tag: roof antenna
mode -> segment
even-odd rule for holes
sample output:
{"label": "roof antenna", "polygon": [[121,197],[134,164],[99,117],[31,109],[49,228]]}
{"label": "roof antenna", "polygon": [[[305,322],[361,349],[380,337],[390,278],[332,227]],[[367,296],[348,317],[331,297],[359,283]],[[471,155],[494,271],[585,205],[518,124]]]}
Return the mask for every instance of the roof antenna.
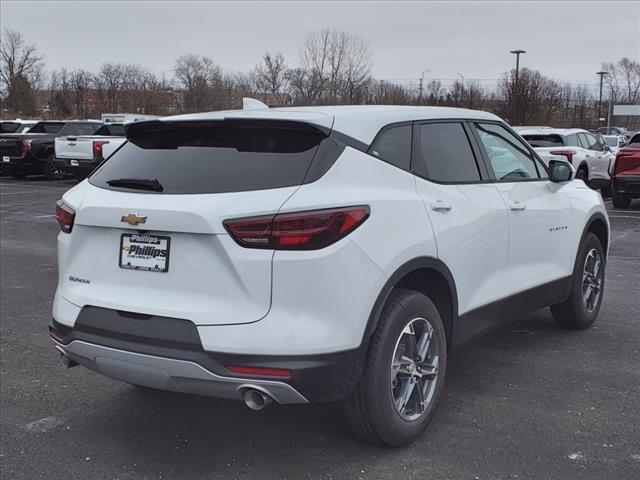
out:
{"label": "roof antenna", "polygon": [[244,97],[242,101],[243,101],[243,105],[242,110],[254,110],[269,109],[268,105],[267,105],[260,101],[259,100],[247,97]]}

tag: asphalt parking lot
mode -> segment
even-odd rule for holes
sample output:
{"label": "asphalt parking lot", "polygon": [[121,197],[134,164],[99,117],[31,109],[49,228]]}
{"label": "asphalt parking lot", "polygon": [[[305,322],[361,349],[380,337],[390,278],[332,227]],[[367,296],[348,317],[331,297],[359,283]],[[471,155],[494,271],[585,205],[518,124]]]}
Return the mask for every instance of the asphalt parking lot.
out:
{"label": "asphalt parking lot", "polygon": [[415,445],[402,449],[386,449],[364,444],[352,438],[336,405],[288,407],[273,406],[261,412],[250,411],[241,403],[144,390],[113,381],[80,367],[68,370],[63,367],[46,333],[57,276],[55,238],[59,230],[53,216],[54,203],[73,182],[16,181],[0,178],[1,254],[0,258],[1,424],[0,476],[4,479],[233,479],[374,478],[549,479],[638,479],[640,470],[640,201],[627,211],[610,209],[612,236],[604,304],[595,327],[584,332],[558,330],[545,309],[489,335],[451,356],[443,399],[430,429]]}

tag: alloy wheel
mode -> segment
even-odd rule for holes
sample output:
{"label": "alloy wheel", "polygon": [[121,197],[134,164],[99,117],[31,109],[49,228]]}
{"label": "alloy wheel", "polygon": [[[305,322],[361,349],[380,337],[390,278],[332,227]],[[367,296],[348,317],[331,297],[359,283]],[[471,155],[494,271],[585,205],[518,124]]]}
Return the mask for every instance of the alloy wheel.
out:
{"label": "alloy wheel", "polygon": [[433,397],[438,379],[438,369],[440,354],[436,331],[427,319],[421,318],[414,318],[406,324],[397,340],[391,363],[391,386],[393,402],[400,417],[408,421],[414,421],[420,418],[425,412]]}

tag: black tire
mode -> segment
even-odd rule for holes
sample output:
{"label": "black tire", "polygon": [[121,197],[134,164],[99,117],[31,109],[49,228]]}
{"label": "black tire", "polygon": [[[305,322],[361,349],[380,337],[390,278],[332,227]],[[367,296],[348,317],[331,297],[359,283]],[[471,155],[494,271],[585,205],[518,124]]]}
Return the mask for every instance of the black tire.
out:
{"label": "black tire", "polygon": [[613,189],[612,196],[612,203],[615,208],[625,209],[629,209],[632,201],[631,197],[621,194],[614,190]]}
{"label": "black tire", "polygon": [[54,160],[55,156],[53,152],[46,155],[45,165],[43,173],[45,178],[48,180],[58,180],[64,178],[64,171],[55,165]]}
{"label": "black tire", "polygon": [[588,172],[586,166],[582,166],[577,170],[575,178],[578,179],[583,180],[586,184],[588,181]]}
{"label": "black tire", "polygon": [[27,176],[25,171],[19,168],[13,167],[9,169],[9,172],[10,176],[15,179],[23,179]]}
{"label": "black tire", "polygon": [[[391,294],[380,316],[378,325],[370,340],[365,367],[352,398],[343,404],[343,411],[350,427],[358,437],[371,442],[396,447],[406,445],[414,441],[426,428],[433,417],[443,388],[447,362],[447,345],[444,327],[439,313],[433,302],[424,294],[411,290],[396,289]],[[394,403],[394,390],[391,368],[394,355],[406,326],[418,319],[425,319],[432,329],[433,339],[437,342],[434,346],[438,351],[437,372],[428,403],[418,418],[411,420],[403,418]],[[412,388],[411,398],[419,393]]]}
{"label": "black tire", "polygon": [[[604,294],[605,280],[605,270],[606,264],[603,246],[597,236],[592,233],[588,233],[585,237],[580,247],[576,260],[572,277],[572,288],[569,298],[565,301],[561,303],[550,307],[552,315],[555,321],[560,327],[568,329],[585,329],[591,326],[596,319],[601,305]],[[600,262],[600,268],[597,276],[600,282],[599,293],[597,300],[592,310],[586,305],[583,295],[583,275],[585,268],[585,264],[587,257],[593,250],[597,251]]]}

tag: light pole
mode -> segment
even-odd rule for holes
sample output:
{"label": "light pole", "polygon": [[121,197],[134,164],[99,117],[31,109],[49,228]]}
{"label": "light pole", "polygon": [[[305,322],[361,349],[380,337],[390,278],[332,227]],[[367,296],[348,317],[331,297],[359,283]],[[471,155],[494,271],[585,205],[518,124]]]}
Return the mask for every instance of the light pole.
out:
{"label": "light pole", "polygon": [[459,76],[461,80],[461,90],[460,92],[461,96],[461,105],[464,101],[464,76],[458,72],[456,72],[457,76]]}
{"label": "light pole", "polygon": [[428,69],[422,71],[419,83],[419,103],[421,103],[423,94],[423,90],[424,74],[429,72],[432,70]]}
{"label": "light pole", "polygon": [[519,49],[510,51],[511,54],[515,54],[516,56],[515,80],[514,85],[514,90],[513,109],[512,114],[513,118],[512,121],[515,125],[517,115],[518,99],[518,90],[519,68],[519,59],[521,54],[527,53],[526,51]]}
{"label": "light pole", "polygon": [[[608,75],[608,72],[604,71],[600,71],[595,73],[600,76],[599,94],[598,113],[598,120],[597,122],[598,126],[600,125],[602,100],[603,79],[604,75]],[[609,134],[609,132],[607,129],[607,134]]]}

